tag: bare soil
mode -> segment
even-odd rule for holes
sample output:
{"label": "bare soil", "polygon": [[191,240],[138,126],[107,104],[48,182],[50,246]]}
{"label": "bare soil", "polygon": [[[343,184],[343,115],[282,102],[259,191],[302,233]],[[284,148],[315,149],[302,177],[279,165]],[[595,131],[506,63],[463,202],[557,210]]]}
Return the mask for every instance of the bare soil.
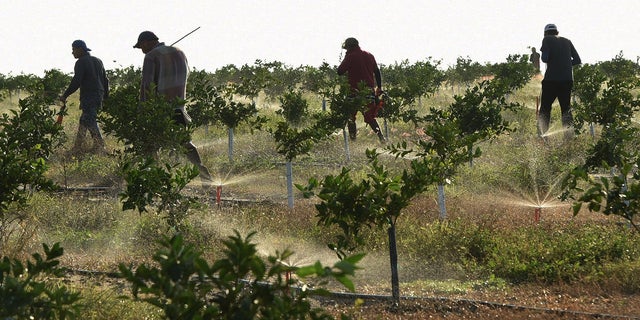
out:
{"label": "bare soil", "polygon": [[640,295],[626,295],[622,293],[610,293],[605,289],[592,286],[574,285],[530,285],[515,286],[503,291],[476,291],[463,294],[402,298],[398,306],[394,305],[389,297],[385,298],[378,296],[363,299],[361,305],[356,306],[356,299],[330,298],[322,301],[322,307],[336,315],[343,313],[358,319],[516,319],[640,319]]}

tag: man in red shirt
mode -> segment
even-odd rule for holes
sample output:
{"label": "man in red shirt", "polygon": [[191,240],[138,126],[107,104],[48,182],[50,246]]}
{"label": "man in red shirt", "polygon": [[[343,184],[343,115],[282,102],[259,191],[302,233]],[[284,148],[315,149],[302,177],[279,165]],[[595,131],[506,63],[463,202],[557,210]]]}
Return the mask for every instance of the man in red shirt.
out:
{"label": "man in red shirt", "polygon": [[[364,82],[367,87],[371,88],[371,93],[377,96],[382,92],[381,87],[381,73],[374,56],[370,53],[361,49],[357,39],[350,37],[345,40],[342,47],[346,50],[346,54],[337,71],[339,75],[346,74],[348,78],[351,89],[355,91],[358,90],[360,83]],[[367,111],[363,112],[364,118],[364,122],[370,125],[381,141],[385,139],[376,120],[377,114],[380,108],[377,103],[373,102],[367,106]],[[354,113],[348,123],[348,129],[351,140],[355,140],[357,134],[356,119],[356,113]]]}

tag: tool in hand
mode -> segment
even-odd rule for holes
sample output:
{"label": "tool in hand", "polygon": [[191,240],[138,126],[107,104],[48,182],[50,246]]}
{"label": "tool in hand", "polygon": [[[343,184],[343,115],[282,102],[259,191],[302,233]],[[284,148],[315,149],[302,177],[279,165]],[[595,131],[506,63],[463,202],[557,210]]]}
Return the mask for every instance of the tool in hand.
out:
{"label": "tool in hand", "polygon": [[173,46],[180,41],[185,38],[199,29],[201,28],[199,27],[196,28],[179,39],[170,45],[171,46]]}
{"label": "tool in hand", "polygon": [[64,113],[66,112],[66,101],[63,101],[63,105],[61,106],[60,110],[57,114],[57,116],[56,123],[61,125],[63,120]]}

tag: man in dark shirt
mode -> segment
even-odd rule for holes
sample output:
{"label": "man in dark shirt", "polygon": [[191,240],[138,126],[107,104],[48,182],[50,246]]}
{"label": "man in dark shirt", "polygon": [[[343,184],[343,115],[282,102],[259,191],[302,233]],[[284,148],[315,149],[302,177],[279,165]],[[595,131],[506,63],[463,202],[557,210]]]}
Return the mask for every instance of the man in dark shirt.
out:
{"label": "man in dark shirt", "polygon": [[[360,83],[364,82],[371,90],[372,95],[381,93],[381,73],[374,56],[370,53],[361,49],[357,39],[353,38],[347,38],[343,44],[343,49],[346,49],[346,54],[337,71],[339,75],[347,74],[350,86],[353,91],[358,90]],[[385,140],[378,123],[376,119],[380,106],[373,102],[367,106],[367,111],[364,112],[364,120],[376,133],[381,141]],[[355,140],[357,134],[356,119],[356,114],[354,113],[348,123],[348,129],[351,140]]]}
{"label": "man in dark shirt", "polygon": [[529,59],[537,73],[541,72],[540,71],[540,54],[537,52],[535,47],[532,47],[531,49],[531,53]]}
{"label": "man in dark shirt", "polygon": [[550,115],[552,104],[557,97],[561,110],[563,128],[567,129],[566,137],[572,136],[570,129],[573,123],[570,102],[573,84],[573,66],[581,64],[581,60],[571,41],[563,37],[558,36],[558,31],[555,24],[546,24],[544,31],[544,36],[541,48],[541,60],[546,63],[546,69],[542,84],[541,106],[539,111],[538,122],[540,132],[543,136],[549,128]]}
{"label": "man in dark shirt", "polygon": [[72,153],[75,154],[82,151],[87,130],[91,134],[93,141],[93,145],[92,152],[99,154],[106,153],[105,145],[97,123],[97,114],[102,105],[103,100],[108,97],[109,89],[109,85],[105,70],[102,61],[96,57],[91,56],[89,52],[90,50],[82,40],[75,40],[72,44],[72,54],[77,60],[74,67],[74,75],[67,89],[59,98],[61,101],[66,103],[66,99],[77,90],[80,89],[80,108],[82,111],[79,122],[79,125]]}

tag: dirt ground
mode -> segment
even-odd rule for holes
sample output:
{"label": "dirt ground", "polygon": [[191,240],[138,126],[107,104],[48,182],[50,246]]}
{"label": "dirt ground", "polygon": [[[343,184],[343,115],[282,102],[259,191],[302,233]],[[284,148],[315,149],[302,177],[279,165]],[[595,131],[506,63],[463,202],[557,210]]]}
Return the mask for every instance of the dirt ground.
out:
{"label": "dirt ground", "polygon": [[[640,295],[627,295],[620,293],[610,293],[607,289],[594,286],[580,285],[554,285],[529,284],[509,287],[503,290],[479,290],[456,294],[442,294],[422,292],[410,297],[403,296],[397,306],[392,303],[389,291],[385,286],[367,286],[354,295],[342,292],[334,292],[330,297],[313,297],[313,304],[324,309],[338,319],[343,314],[355,319],[387,319],[391,320],[410,319],[640,319]],[[70,274],[67,278],[67,283],[91,283],[101,286],[107,286],[117,290],[122,294],[127,294],[128,286],[124,281],[113,276],[98,276],[87,274]]]}
{"label": "dirt ground", "polygon": [[572,285],[559,286],[526,285],[513,287],[503,291],[474,292],[457,295],[435,296],[420,298],[403,298],[398,306],[394,306],[390,300],[375,296],[376,298],[366,299],[357,307],[354,299],[329,298],[322,301],[322,307],[336,315],[344,313],[356,319],[640,319],[640,295],[626,295],[618,293],[607,293],[605,289]]}

